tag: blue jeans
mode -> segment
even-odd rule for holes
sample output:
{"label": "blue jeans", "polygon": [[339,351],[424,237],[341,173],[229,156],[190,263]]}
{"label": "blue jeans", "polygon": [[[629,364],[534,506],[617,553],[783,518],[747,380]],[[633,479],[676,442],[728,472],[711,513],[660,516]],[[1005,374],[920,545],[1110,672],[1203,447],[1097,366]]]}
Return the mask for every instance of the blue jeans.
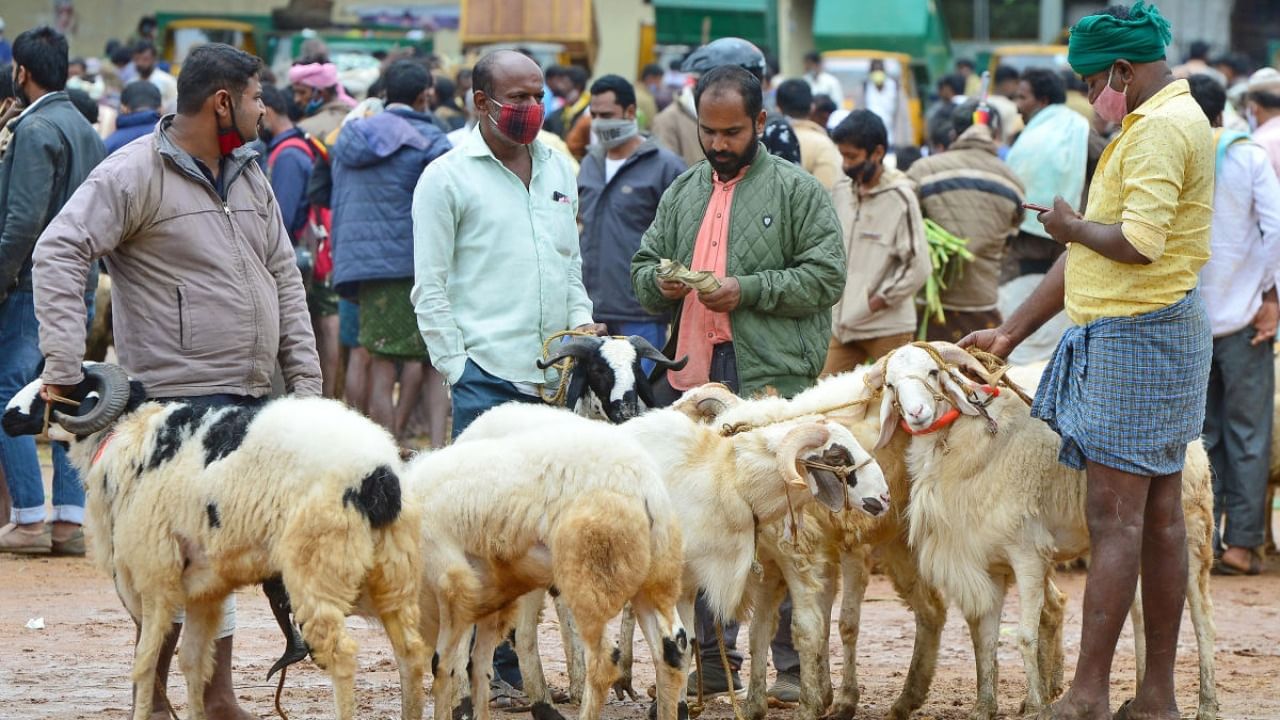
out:
{"label": "blue jeans", "polygon": [[[32,292],[14,291],[0,304],[0,379],[0,405],[4,405],[22,388],[37,378],[43,358],[40,351],[38,327],[34,307],[34,298]],[[0,432],[0,461],[12,500],[11,522],[23,525],[46,521],[44,484],[34,436],[11,437]],[[60,443],[52,443],[53,479],[53,513],[51,521],[83,523],[85,495],[78,474],[68,461],[66,448]],[[86,297],[87,323],[91,322],[94,310],[94,295],[90,292]]]}
{"label": "blue jeans", "polygon": [[1265,542],[1266,488],[1268,482],[1273,418],[1274,366],[1271,344],[1249,345],[1256,332],[1251,326],[1235,333],[1214,339],[1211,371],[1208,385],[1203,439],[1213,471],[1215,548],[1232,547],[1254,548]]}
{"label": "blue jeans", "polygon": [[[668,322],[609,322],[608,327],[610,334],[629,336],[639,336],[650,342],[655,348],[662,349],[667,341]],[[652,373],[656,364],[653,360],[643,359],[641,363],[642,370],[646,376]]]}
{"label": "blue jeans", "polygon": [[[451,388],[452,414],[452,436],[455,440],[473,421],[486,411],[502,404],[513,401],[532,403],[542,403],[540,398],[519,392],[512,383],[493,376],[468,359],[461,377]],[[504,641],[494,651],[493,664],[495,676],[518,688],[522,688],[522,680],[517,657],[509,641]]]}

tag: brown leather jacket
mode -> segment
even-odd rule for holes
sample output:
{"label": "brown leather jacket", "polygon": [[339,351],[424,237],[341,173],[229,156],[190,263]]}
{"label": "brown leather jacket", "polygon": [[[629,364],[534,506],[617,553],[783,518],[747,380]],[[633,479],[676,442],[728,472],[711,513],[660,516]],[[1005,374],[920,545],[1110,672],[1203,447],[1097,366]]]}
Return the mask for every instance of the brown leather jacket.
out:
{"label": "brown leather jacket", "polygon": [[301,276],[270,185],[249,148],[238,148],[223,164],[219,192],[192,158],[169,139],[171,116],[164,119],[150,142],[131,143],[97,166],[39,238],[35,252],[33,279],[41,348],[47,362],[41,379],[50,384],[69,385],[79,382],[85,343],[84,286],[92,263],[103,257],[113,280],[114,329],[120,363],[154,397],[224,394],[264,396],[270,391],[272,375],[278,360],[289,391],[299,395],[320,395],[321,377]]}

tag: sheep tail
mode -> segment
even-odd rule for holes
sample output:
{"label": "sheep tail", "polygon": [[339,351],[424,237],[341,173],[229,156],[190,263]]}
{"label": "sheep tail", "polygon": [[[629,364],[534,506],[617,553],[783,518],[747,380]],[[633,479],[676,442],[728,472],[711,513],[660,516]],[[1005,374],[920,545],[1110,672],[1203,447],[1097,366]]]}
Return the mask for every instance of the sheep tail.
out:
{"label": "sheep tail", "polygon": [[381,528],[391,523],[400,515],[402,501],[400,480],[390,466],[380,465],[362,479],[358,488],[350,486],[343,495],[343,506],[351,505],[368,519],[373,528]]}

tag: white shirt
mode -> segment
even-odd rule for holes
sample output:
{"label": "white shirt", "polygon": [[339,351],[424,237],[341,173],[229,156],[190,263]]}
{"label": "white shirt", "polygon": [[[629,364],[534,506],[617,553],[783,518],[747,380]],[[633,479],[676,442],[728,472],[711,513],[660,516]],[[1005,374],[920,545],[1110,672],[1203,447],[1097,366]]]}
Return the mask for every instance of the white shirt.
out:
{"label": "white shirt", "polygon": [[890,147],[896,144],[894,136],[898,106],[898,87],[895,79],[886,77],[883,87],[878,87],[872,82],[868,81],[865,86],[864,95],[865,108],[878,116],[886,127]]}
{"label": "white shirt", "polygon": [[620,159],[614,159],[605,155],[605,173],[606,183],[610,182],[618,170],[629,158],[625,157]]}
{"label": "white shirt", "polygon": [[832,74],[825,72],[821,72],[816,75],[805,73],[804,78],[808,83],[814,96],[826,95],[832,99],[838,108],[842,108],[844,99],[843,89],[838,79]]}
{"label": "white shirt", "polygon": [[1214,208],[1211,230],[1211,255],[1200,275],[1200,286],[1214,338],[1231,334],[1249,326],[1260,307],[1262,293],[1275,286],[1280,267],[1280,184],[1264,149],[1253,142],[1238,142],[1230,146],[1218,166],[1215,179]]}

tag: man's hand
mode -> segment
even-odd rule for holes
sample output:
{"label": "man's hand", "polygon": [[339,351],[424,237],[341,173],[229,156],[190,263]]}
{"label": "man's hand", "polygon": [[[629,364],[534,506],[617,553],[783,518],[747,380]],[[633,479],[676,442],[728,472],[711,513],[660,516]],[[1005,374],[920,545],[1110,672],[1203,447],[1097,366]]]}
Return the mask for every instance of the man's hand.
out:
{"label": "man's hand", "polygon": [[715,312],[727,313],[733,311],[739,305],[741,298],[740,284],[735,277],[726,277],[721,280],[721,287],[713,292],[698,295],[698,299],[706,308]]}
{"label": "man's hand", "polygon": [[1081,217],[1070,204],[1061,197],[1057,196],[1054,201],[1053,209],[1047,212],[1040,213],[1037,217],[1054,241],[1064,245],[1072,241],[1074,233],[1074,224],[1079,221]]}
{"label": "man's hand", "polygon": [[887,308],[888,306],[887,300],[882,296],[877,294],[873,294],[868,297],[868,307],[872,313],[877,313]]}
{"label": "man's hand", "polygon": [[594,334],[598,336],[606,336],[609,334],[607,325],[600,323],[587,323],[573,328],[574,331]]}
{"label": "man's hand", "polygon": [[1252,322],[1255,332],[1250,346],[1254,346],[1273,341],[1276,335],[1277,327],[1280,322],[1280,299],[1275,288],[1264,294],[1262,304]]}
{"label": "man's hand", "polygon": [[1009,335],[1001,328],[995,328],[976,331],[964,337],[957,343],[959,347],[964,348],[973,347],[990,353],[1002,359],[1007,359],[1008,355],[1016,348],[1017,341]]}
{"label": "man's hand", "polygon": [[44,384],[41,389],[40,396],[47,402],[56,402],[52,396],[56,396],[62,398],[69,398],[71,393],[75,390],[75,386],[67,386]]}
{"label": "man's hand", "polygon": [[680,300],[691,290],[688,286],[680,282],[672,280],[664,280],[655,276],[655,280],[658,288],[662,296],[669,300]]}

